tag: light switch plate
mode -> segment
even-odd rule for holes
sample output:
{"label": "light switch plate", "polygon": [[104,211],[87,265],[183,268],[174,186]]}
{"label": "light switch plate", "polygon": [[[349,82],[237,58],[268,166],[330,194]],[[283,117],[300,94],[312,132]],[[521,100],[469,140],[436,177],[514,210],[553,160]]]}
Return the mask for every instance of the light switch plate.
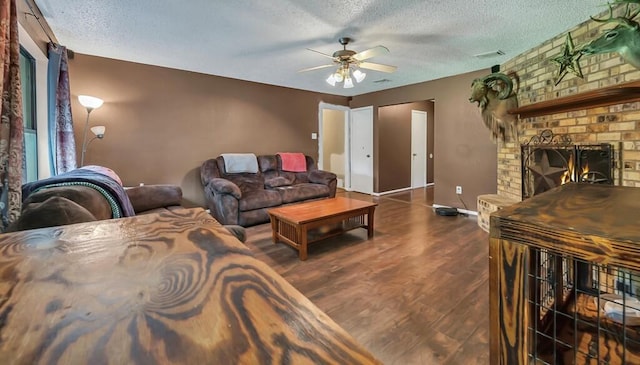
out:
{"label": "light switch plate", "polygon": [[317,133],[312,133],[311,136],[312,140],[317,140]]}

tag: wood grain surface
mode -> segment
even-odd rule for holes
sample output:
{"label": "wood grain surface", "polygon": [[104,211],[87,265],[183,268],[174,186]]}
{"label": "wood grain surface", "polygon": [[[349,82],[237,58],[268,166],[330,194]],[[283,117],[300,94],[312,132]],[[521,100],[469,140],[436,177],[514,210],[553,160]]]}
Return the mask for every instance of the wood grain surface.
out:
{"label": "wood grain surface", "polygon": [[186,209],[172,212],[35,230],[0,235],[0,364],[272,364],[360,364],[379,363],[368,351],[263,262],[255,259],[248,249],[201,209]]}
{"label": "wood grain surface", "polygon": [[[491,324],[491,360],[501,364],[522,364],[527,358],[531,334],[527,329],[532,320],[526,302],[538,300],[531,295],[537,288],[527,288],[536,284],[530,275],[538,275],[532,267],[529,256],[530,248],[547,250],[550,254],[580,259],[593,263],[633,270],[640,270],[640,227],[637,223],[637,217],[640,210],[640,189],[619,186],[580,184],[567,184],[498,211],[491,215],[490,241],[491,249],[490,267],[491,296],[490,303],[491,319],[499,319],[499,326]],[[603,336],[602,353],[609,364],[636,364],[635,359],[610,355],[621,353],[621,347],[629,346],[614,336]],[[560,301],[561,289],[557,288],[555,301]],[[575,348],[581,348],[584,343],[574,343]],[[632,356],[631,348],[626,348],[628,355]],[[569,325],[574,326],[577,320]]]}
{"label": "wood grain surface", "polygon": [[374,237],[374,219],[375,207],[379,204],[342,197],[334,198],[296,204],[271,209],[267,210],[270,217],[274,243],[282,241],[298,250],[300,260],[307,260],[308,244],[314,242],[338,235],[350,230],[362,227],[367,228],[368,238]]}
{"label": "wood grain surface", "polygon": [[547,249],[553,252],[565,253],[584,260],[602,264],[613,264],[635,270],[640,270],[640,225],[636,222],[640,210],[640,189],[629,187],[570,183],[551,190],[522,202],[502,209],[491,215],[491,237],[504,239],[534,247]]}
{"label": "wood grain surface", "polygon": [[373,208],[379,204],[370,202],[342,197],[334,197],[336,198],[325,199],[290,205],[269,209],[269,214],[278,216],[280,218],[297,224],[301,224],[318,220],[325,220],[334,216],[340,216],[349,211],[365,210]]}

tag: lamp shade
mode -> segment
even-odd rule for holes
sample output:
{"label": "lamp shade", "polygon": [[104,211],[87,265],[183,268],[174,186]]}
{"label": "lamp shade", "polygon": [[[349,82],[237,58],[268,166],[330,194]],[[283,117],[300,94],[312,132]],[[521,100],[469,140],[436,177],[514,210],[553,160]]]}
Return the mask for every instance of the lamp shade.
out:
{"label": "lamp shade", "polygon": [[99,98],[91,96],[85,95],[80,95],[79,94],[78,99],[81,105],[88,109],[96,109],[102,106],[103,104],[103,100]]}
{"label": "lamp shade", "polygon": [[332,86],[335,86],[336,82],[333,72],[326,80],[326,82]]}
{"label": "lamp shade", "polygon": [[104,135],[106,128],[105,126],[93,126],[95,127],[91,127],[91,131],[97,136],[100,138],[100,137]]}
{"label": "lamp shade", "polygon": [[367,74],[363,72],[358,69],[356,69],[353,73],[353,75],[358,83],[359,83],[365,79],[366,75]]}
{"label": "lamp shade", "polygon": [[353,88],[354,86],[353,82],[351,77],[346,77],[344,80],[344,88]]}

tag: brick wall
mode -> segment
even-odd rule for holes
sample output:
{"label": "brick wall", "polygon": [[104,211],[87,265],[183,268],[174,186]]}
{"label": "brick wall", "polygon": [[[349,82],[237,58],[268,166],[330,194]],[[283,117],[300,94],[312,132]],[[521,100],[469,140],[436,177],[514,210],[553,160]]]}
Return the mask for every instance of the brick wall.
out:
{"label": "brick wall", "polygon": [[[614,155],[616,167],[614,173],[616,185],[633,186],[640,187],[640,102],[628,103],[522,119],[520,119],[519,143],[498,143],[498,194],[521,201],[521,167],[520,144],[545,129],[550,129],[556,134],[564,134],[577,144],[612,143],[615,151]],[[640,70],[628,64],[616,53],[581,57],[580,64],[585,78],[581,79],[569,72],[557,86],[554,85],[558,67],[551,59],[562,53],[565,44],[566,32],[565,32],[520,55],[501,65],[501,72],[509,74],[515,72],[519,79],[518,101],[520,106],[576,94],[608,86],[640,80]],[[602,24],[589,20],[569,30],[577,48],[602,34],[604,30],[612,29],[614,24]],[[620,13],[622,7],[615,11]]]}

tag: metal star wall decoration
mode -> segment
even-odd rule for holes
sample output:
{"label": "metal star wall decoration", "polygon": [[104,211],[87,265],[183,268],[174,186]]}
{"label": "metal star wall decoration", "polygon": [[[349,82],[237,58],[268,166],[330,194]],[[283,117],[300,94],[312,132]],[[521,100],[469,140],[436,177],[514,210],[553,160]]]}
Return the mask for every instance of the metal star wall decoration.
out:
{"label": "metal star wall decoration", "polygon": [[570,33],[567,33],[565,44],[562,54],[550,60],[559,65],[559,69],[558,74],[556,78],[555,87],[559,84],[569,71],[570,71],[575,75],[583,79],[583,76],[579,62],[579,60],[582,55],[581,51],[574,51],[574,44]]}

